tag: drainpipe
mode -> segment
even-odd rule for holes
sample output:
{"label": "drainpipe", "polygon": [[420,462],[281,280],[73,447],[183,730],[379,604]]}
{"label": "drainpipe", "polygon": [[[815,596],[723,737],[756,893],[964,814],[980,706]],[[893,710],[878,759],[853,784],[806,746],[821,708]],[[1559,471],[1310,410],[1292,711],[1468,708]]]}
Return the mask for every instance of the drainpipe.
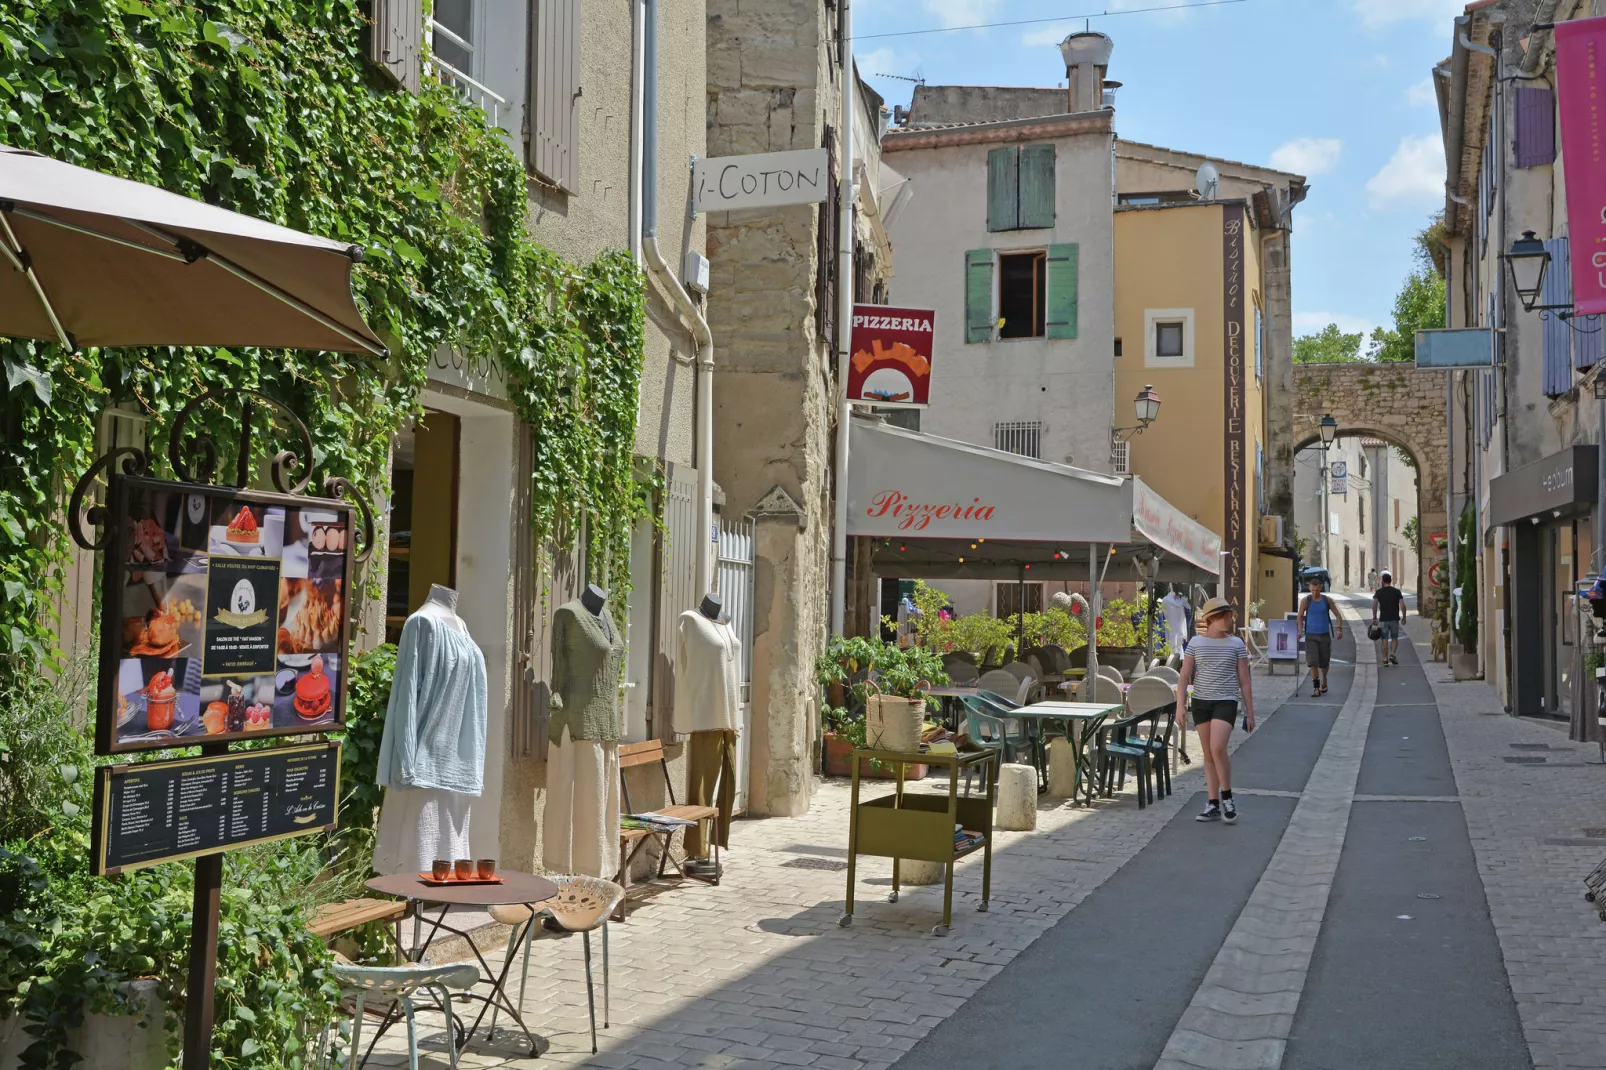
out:
{"label": "drainpipe", "polygon": [[680,315],[690,324],[690,335],[698,347],[695,396],[696,424],[694,465],[698,473],[698,551],[695,557],[695,588],[699,597],[712,590],[713,492],[713,342],[710,328],[700,308],[662,256],[657,242],[657,42],[657,0],[641,0],[637,39],[643,55],[643,119],[638,159],[643,160],[644,196],[632,207],[644,216],[644,238],[641,244],[647,270],[658,278]]}
{"label": "drainpipe", "polygon": [[643,266],[642,253],[642,216],[644,175],[643,170],[643,133],[647,112],[644,101],[645,73],[645,44],[646,0],[637,0],[632,28],[630,83],[631,118],[629,134],[629,171],[630,181],[628,207],[628,246],[638,268]]}
{"label": "drainpipe", "polygon": [[848,459],[851,407],[848,403],[846,389],[849,368],[853,291],[854,126],[856,86],[852,51],[853,41],[851,0],[841,0],[843,82],[840,133],[842,148],[842,185],[838,226],[838,289],[839,307],[837,315],[838,355],[835,387],[838,399],[834,492],[831,598],[831,628],[834,635],[844,632],[846,590]]}

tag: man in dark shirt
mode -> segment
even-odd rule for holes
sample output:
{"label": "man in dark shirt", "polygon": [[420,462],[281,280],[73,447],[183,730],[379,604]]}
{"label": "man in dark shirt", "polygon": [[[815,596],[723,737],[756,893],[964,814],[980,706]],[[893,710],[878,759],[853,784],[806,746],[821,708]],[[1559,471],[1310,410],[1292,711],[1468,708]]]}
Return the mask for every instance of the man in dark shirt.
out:
{"label": "man in dark shirt", "polygon": [[1373,622],[1379,626],[1381,633],[1380,652],[1380,664],[1397,665],[1397,651],[1400,632],[1406,613],[1403,593],[1393,585],[1390,572],[1385,570],[1381,575],[1381,584],[1374,593],[1373,606]]}

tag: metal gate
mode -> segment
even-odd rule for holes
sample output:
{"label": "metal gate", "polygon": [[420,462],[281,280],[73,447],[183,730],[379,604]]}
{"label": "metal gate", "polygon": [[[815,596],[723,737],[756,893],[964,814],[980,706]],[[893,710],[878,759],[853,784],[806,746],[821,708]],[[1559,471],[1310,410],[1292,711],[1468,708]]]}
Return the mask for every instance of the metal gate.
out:
{"label": "metal gate", "polygon": [[738,713],[740,726],[736,759],[736,809],[745,810],[748,784],[748,767],[752,729],[752,663],[754,572],[756,553],[756,535],[754,521],[727,521],[722,518],[717,521],[717,569],[715,589],[731,619],[732,626],[741,643],[741,699]]}

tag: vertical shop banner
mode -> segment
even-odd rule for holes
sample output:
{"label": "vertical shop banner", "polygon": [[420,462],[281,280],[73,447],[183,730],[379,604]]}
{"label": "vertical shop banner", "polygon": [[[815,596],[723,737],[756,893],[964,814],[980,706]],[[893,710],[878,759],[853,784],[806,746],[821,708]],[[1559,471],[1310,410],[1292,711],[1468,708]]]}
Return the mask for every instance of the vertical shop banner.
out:
{"label": "vertical shop banner", "polygon": [[847,386],[847,401],[888,406],[923,407],[929,404],[930,379],[935,315],[933,310],[900,308],[878,305],[855,305],[850,343],[851,353]]}
{"label": "vertical shop banner", "polygon": [[1555,25],[1557,80],[1556,96],[1561,130],[1569,234],[1571,239],[1574,310],[1579,316],[1606,313],[1606,118],[1603,114],[1603,65],[1606,61],[1606,17],[1560,22]]}
{"label": "vertical shop banner", "polygon": [[1244,313],[1244,212],[1241,205],[1223,206],[1224,436],[1224,476],[1225,508],[1222,553],[1221,594],[1242,613],[1247,605],[1247,551],[1246,476],[1247,404],[1245,376]]}

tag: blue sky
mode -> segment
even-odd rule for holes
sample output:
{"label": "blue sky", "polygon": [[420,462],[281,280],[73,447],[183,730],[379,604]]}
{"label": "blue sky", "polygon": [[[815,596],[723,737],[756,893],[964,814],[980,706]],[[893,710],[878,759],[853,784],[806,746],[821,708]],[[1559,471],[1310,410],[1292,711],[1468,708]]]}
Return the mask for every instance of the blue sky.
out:
{"label": "blue sky", "polygon": [[1117,97],[1117,131],[1124,138],[1302,172],[1312,185],[1309,197],[1295,212],[1293,295],[1296,334],[1317,330],[1331,320],[1351,332],[1390,322],[1394,295],[1411,266],[1412,236],[1443,203],[1444,162],[1429,71],[1450,50],[1452,21],[1466,0],[1254,0],[1190,9],[1184,0],[859,0],[854,4],[855,52],[861,73],[892,104],[908,104],[913,86],[881,75],[923,76],[929,84],[1060,85],[1065,77],[1056,42],[1084,25],[1083,18],[1021,26],[885,37],[875,35],[1109,11],[1090,22],[1116,42],[1109,76],[1124,83]]}

